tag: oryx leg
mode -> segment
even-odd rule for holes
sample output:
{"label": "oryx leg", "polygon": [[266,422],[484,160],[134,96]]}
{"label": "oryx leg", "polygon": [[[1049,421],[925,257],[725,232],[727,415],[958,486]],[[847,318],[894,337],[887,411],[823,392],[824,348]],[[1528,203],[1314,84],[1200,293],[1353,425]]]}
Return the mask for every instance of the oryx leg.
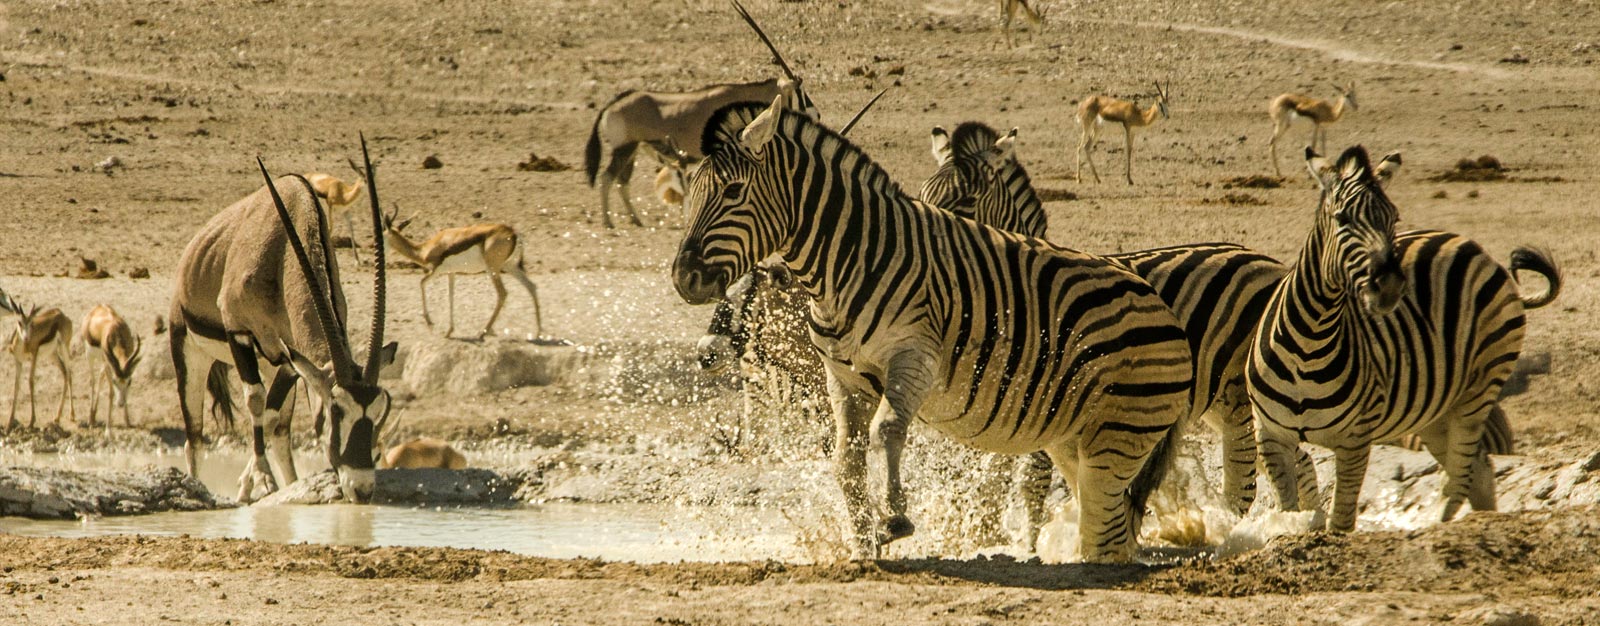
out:
{"label": "oryx leg", "polygon": [[891,358],[886,376],[883,407],[879,411],[874,427],[884,448],[886,467],[886,497],[889,515],[880,534],[882,544],[886,544],[914,533],[915,527],[905,514],[907,505],[900,473],[901,460],[909,426],[913,421],[935,379],[933,359],[918,350],[906,350]]}
{"label": "oryx leg", "polygon": [[171,353],[173,357],[176,380],[185,432],[185,456],[189,473],[193,477],[198,478],[198,455],[203,444],[204,404],[208,389],[207,385],[213,359],[187,341],[187,327],[175,322],[169,332]]}
{"label": "oryx leg", "polygon": [[624,206],[628,210],[631,222],[635,226],[644,226],[631,200],[630,187],[631,178],[634,168],[634,160],[631,156],[623,163],[617,177],[617,182],[619,197]]}
{"label": "oryx leg", "polygon": [[481,336],[492,334],[494,325],[502,309],[506,299],[507,291],[500,276],[497,273],[491,272],[488,275],[495,290],[496,294],[496,303],[489,319],[480,335]]}
{"label": "oryx leg", "polygon": [[596,183],[601,192],[601,210],[602,222],[606,229],[615,228],[610,216],[610,194],[614,191],[618,192],[625,200],[626,196],[625,181],[618,183],[622,170],[621,163],[631,163],[638,146],[636,142],[618,146],[613,149],[611,161],[606,168],[599,173]]}
{"label": "oryx leg", "polygon": [[235,367],[244,386],[245,403],[252,418],[253,459],[247,463],[239,479],[239,490],[236,500],[242,503],[254,502],[258,489],[269,495],[277,489],[266,453],[265,411],[267,394],[262,379],[258,361],[251,336],[243,333],[229,335],[228,341]]}
{"label": "oryx leg", "polygon": [[856,559],[869,559],[878,557],[879,546],[876,534],[872,531],[873,511],[868,497],[866,480],[867,466],[866,459],[872,415],[879,399],[872,393],[848,389],[829,368],[827,375],[827,383],[836,429],[833,456],[835,478],[842,492],[854,552],[851,556]]}
{"label": "oryx leg", "polygon": [[295,404],[294,386],[298,379],[290,366],[278,367],[271,386],[267,393],[262,422],[267,444],[267,458],[279,485],[287,486],[297,481],[298,477],[294,463],[291,436],[293,411]]}

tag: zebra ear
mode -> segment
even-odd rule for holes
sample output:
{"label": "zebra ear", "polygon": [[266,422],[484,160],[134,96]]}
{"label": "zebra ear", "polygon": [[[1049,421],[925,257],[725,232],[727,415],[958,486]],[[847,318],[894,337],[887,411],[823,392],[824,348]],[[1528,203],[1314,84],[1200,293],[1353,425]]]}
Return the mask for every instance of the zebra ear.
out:
{"label": "zebra ear", "polygon": [[765,148],[776,134],[778,123],[785,100],[785,95],[781,94],[776,97],[768,108],[753,119],[740,134],[740,141],[743,146],[758,158],[762,156]]}
{"label": "zebra ear", "polygon": [[1386,187],[1396,174],[1400,168],[1402,163],[1401,155],[1398,151],[1384,156],[1374,169],[1374,174],[1378,182],[1381,187]]}
{"label": "zebra ear", "polygon": [[1016,156],[1015,147],[1018,129],[1014,127],[1007,135],[999,139],[990,150],[986,151],[984,157],[991,169],[997,171],[1007,164],[1015,162]]}
{"label": "zebra ear", "polygon": [[951,138],[947,131],[939,125],[933,128],[931,135],[932,153],[936,163],[942,165],[952,157]]}

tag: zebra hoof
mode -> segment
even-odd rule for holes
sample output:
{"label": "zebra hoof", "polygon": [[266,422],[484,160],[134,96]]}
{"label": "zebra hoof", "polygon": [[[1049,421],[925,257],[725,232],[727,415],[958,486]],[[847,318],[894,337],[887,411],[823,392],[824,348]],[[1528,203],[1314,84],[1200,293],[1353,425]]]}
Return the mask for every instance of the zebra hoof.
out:
{"label": "zebra hoof", "polygon": [[915,531],[915,526],[908,518],[903,515],[895,515],[887,520],[885,527],[885,532],[881,542],[884,545],[902,538],[911,536]]}

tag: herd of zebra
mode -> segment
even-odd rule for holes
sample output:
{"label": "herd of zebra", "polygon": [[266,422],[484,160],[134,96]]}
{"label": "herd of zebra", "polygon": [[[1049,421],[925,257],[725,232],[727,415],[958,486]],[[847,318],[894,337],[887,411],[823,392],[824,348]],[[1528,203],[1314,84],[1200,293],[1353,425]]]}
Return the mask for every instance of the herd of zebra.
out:
{"label": "herd of zebra", "polygon": [[[1164,476],[1183,425],[1201,418],[1221,435],[1225,503],[1242,515],[1254,502],[1259,462],[1285,510],[1320,507],[1314,469],[1300,442],[1331,448],[1338,464],[1327,528],[1350,531],[1371,445],[1410,436],[1436,458],[1445,472],[1445,521],[1468,502],[1478,511],[1495,508],[1491,454],[1509,451],[1510,427],[1497,401],[1521,349],[1525,310],[1550,303],[1560,290],[1560,273],[1547,252],[1518,247],[1504,267],[1467,237],[1435,231],[1396,232],[1397,210],[1383,189],[1402,163],[1397,153],[1374,162],[1360,146],[1329,160],[1307,148],[1306,165],[1321,189],[1320,205],[1299,258],[1289,265],[1237,244],[1206,242],[1103,257],[1058,246],[1047,239],[1045,211],[1015,151],[1016,137],[972,121],[931,136],[938,168],[914,199],[847,138],[820,123],[792,89],[764,103],[729,103],[709,115],[697,151],[704,158],[687,175],[684,203],[691,220],[670,272],[678,294],[691,305],[720,301],[701,351],[702,366],[764,362],[825,387],[836,427],[832,452],[857,557],[874,557],[885,544],[914,533],[899,470],[907,431],[914,420],[981,450],[1019,455],[1030,525],[1036,531],[1052,464],[1079,502],[1080,554],[1087,562],[1131,560],[1147,501]],[[884,456],[883,512],[867,485],[867,456],[878,449]],[[1549,285],[1537,293],[1521,293],[1514,271],[1539,273]]]}

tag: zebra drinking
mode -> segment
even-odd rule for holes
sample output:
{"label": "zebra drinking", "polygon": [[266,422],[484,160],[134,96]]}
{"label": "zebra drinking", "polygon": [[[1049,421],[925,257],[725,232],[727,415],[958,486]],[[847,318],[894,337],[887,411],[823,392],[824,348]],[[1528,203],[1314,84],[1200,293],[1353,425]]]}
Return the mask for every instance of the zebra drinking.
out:
{"label": "zebra drinking", "polygon": [[[695,214],[671,270],[679,296],[691,304],[710,302],[760,260],[777,253],[811,296],[811,339],[823,357],[837,428],[834,451],[836,477],[844,493],[857,557],[873,557],[883,543],[912,534],[899,477],[899,462],[908,423],[916,416],[952,438],[989,451],[1017,454],[1046,450],[1080,499],[1081,555],[1090,562],[1131,560],[1144,504],[1163,474],[1193,387],[1190,353],[1176,318],[1146,282],[1101,257],[1068,250],[972,222],[909,199],[868,156],[834,132],[783,108],[780,98],[769,107],[735,104],[714,114],[703,139],[706,159],[691,179],[686,201]],[[865,469],[870,426],[885,447],[888,518],[877,533],[867,502]]]}
{"label": "zebra drinking", "polygon": [[[1503,384],[1514,368],[1524,336],[1524,309],[1547,305],[1560,290],[1560,273],[1547,254],[1527,247],[1513,250],[1508,272],[1473,241],[1455,234],[1423,230],[1395,233],[1397,212],[1381,185],[1400,165],[1399,155],[1390,155],[1374,167],[1363,147],[1349,148],[1332,167],[1308,148],[1307,163],[1321,188],[1320,206],[1301,255],[1270,301],[1249,353],[1246,376],[1264,463],[1285,510],[1299,508],[1295,485],[1300,469],[1288,458],[1304,441],[1333,449],[1338,473],[1327,528],[1351,531],[1372,443],[1415,432],[1445,472],[1443,521],[1451,520],[1466,500],[1477,510],[1495,509],[1494,470],[1480,443]],[[1513,272],[1526,269],[1544,276],[1550,286],[1542,292],[1522,296]]]}

